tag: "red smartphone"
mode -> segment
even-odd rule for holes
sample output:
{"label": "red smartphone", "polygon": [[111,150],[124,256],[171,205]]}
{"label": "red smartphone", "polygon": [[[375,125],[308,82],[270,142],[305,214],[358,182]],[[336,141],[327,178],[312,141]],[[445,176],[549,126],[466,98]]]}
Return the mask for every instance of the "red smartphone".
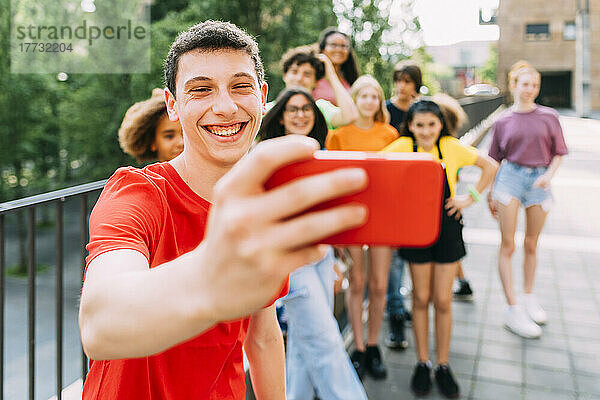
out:
{"label": "red smartphone", "polygon": [[286,165],[274,173],[265,184],[266,189],[270,189],[302,177],[341,168],[356,167],[362,168],[368,173],[368,186],[361,192],[327,201],[309,209],[305,212],[325,209],[348,202],[355,202],[368,205],[368,219],[365,225],[323,239],[320,243],[340,245],[381,245],[397,247],[425,247],[434,244],[439,235],[445,174],[441,164],[431,159],[428,155],[416,153],[386,153],[347,151],[317,151],[311,159]]}

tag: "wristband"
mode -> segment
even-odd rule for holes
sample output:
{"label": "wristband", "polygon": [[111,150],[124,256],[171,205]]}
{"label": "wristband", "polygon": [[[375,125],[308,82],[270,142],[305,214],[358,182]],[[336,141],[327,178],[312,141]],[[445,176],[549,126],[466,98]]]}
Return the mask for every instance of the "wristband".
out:
{"label": "wristband", "polygon": [[468,185],[468,191],[474,202],[478,202],[480,199],[480,194],[477,190],[473,185]]}

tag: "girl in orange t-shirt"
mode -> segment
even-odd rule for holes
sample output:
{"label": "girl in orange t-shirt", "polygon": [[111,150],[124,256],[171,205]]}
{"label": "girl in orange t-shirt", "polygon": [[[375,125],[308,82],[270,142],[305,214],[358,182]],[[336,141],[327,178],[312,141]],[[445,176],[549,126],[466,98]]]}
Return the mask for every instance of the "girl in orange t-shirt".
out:
{"label": "girl in orange t-shirt", "polygon": [[[381,354],[377,344],[385,307],[389,271],[391,260],[391,247],[372,246],[368,253],[370,266],[368,279],[369,297],[368,337],[365,345],[362,317],[362,308],[367,280],[362,248],[357,245],[348,248],[353,260],[353,266],[349,272],[350,286],[347,295],[348,312],[354,335],[356,348],[351,357],[354,366],[361,377],[368,371],[376,380],[386,378],[387,371],[382,361]],[[399,137],[396,129],[388,124],[389,114],[384,104],[385,99],[382,88],[373,77],[366,75],[358,78],[351,88],[351,95],[359,111],[359,118],[351,124],[330,132],[326,140],[326,149],[333,150],[379,151]]]}

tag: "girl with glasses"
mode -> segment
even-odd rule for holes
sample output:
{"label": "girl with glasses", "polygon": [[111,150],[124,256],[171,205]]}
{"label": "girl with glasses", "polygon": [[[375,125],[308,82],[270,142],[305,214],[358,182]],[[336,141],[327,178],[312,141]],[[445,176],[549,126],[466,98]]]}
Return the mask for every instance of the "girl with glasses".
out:
{"label": "girl with glasses", "polygon": [[[355,82],[359,75],[358,65],[348,36],[335,28],[331,27],[324,30],[321,34],[318,42],[319,52],[325,55],[330,59],[334,66],[338,77],[346,89],[350,90],[351,85]],[[324,99],[337,106],[334,90],[327,79],[320,79],[317,84],[312,94],[315,99]]]}

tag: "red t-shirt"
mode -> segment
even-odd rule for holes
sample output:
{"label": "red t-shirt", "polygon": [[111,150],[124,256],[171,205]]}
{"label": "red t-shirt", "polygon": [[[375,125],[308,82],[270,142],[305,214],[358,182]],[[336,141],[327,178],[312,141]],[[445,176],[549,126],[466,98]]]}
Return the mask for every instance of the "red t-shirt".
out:
{"label": "red t-shirt", "polygon": [[[108,181],[90,217],[90,241],[87,247],[89,254],[86,261],[88,266],[93,259],[104,252],[120,249],[131,249],[139,251],[147,258],[151,268],[172,260],[198,246],[203,238],[210,204],[191,190],[169,163],[158,163],[139,169],[130,167],[118,169]],[[220,323],[196,337],[156,355],[134,359],[99,361],[90,360],[89,370],[83,390],[83,399],[245,399],[245,385],[242,348],[248,327],[249,317],[239,320]],[[287,294],[288,286],[286,281],[280,296]]]}

